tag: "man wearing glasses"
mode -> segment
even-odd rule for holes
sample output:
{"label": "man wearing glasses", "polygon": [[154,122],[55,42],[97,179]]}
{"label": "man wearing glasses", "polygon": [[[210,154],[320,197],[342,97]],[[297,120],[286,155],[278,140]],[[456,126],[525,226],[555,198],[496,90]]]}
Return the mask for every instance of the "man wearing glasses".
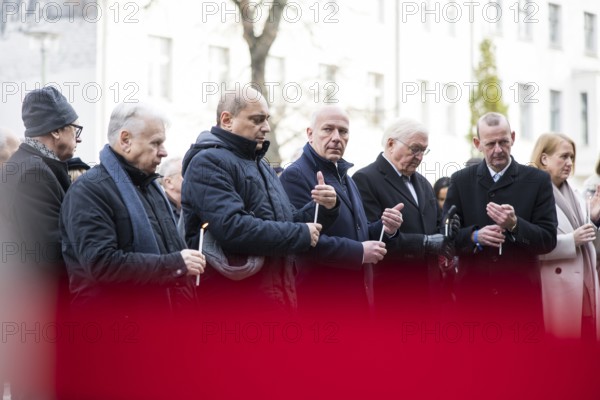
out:
{"label": "man wearing glasses", "polygon": [[399,230],[398,238],[388,244],[388,254],[385,260],[376,266],[374,281],[376,296],[376,307],[383,315],[403,313],[419,313],[430,310],[429,280],[439,274],[437,264],[438,255],[450,256],[452,252],[452,245],[450,237],[438,234],[441,215],[432,186],[417,170],[425,155],[429,152],[427,128],[417,121],[406,118],[395,120],[385,131],[382,140],[384,150],[373,163],[355,173],[353,177],[360,191],[369,222],[377,220],[385,208],[400,203],[404,203],[403,216],[403,223]]}
{"label": "man wearing glasses", "polygon": [[78,115],[62,94],[55,87],[46,87],[32,91],[25,96],[22,107],[22,118],[25,128],[25,140],[4,166],[3,179],[5,201],[3,211],[12,232],[23,246],[19,246],[20,259],[30,266],[34,266],[47,278],[57,279],[61,292],[68,293],[68,281],[61,254],[61,238],[59,228],[59,213],[62,201],[71,182],[68,173],[66,160],[73,157],[77,144],[81,142],[80,135],[83,128],[78,124]]}
{"label": "man wearing glasses", "polygon": [[[78,115],[63,95],[54,86],[30,91],[25,97],[22,106],[22,118],[25,128],[25,139],[18,149],[3,166],[2,173],[0,224],[10,237],[3,239],[2,260],[6,264],[2,271],[16,271],[10,277],[19,277],[10,283],[15,296],[8,301],[14,306],[15,319],[24,321],[23,326],[52,324],[62,306],[68,305],[68,279],[61,251],[61,236],[59,228],[59,213],[65,194],[71,183],[65,161],[73,157],[82,129],[78,124]],[[27,346],[35,346],[35,356],[33,349],[25,350],[14,358],[20,361],[13,371],[15,375],[10,378],[13,396],[26,398],[50,397],[53,372],[52,344],[48,343],[48,347],[36,343],[35,338],[28,341]]]}

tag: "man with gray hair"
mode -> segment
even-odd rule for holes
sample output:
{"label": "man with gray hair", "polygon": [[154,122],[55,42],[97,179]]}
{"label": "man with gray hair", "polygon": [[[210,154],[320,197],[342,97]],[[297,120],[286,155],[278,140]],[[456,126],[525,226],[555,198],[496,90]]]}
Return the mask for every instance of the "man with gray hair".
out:
{"label": "man with gray hair", "polygon": [[182,157],[176,157],[174,158],[170,158],[164,161],[160,164],[158,172],[160,176],[158,180],[164,190],[176,220],[179,221],[181,210],[181,189],[183,180],[182,173]]}
{"label": "man with gray hair", "polygon": [[377,294],[376,306],[380,310],[394,312],[402,311],[417,312],[429,309],[431,297],[429,291],[430,274],[432,279],[438,279],[438,255],[452,256],[452,244],[450,238],[438,233],[441,215],[431,184],[417,170],[428,151],[428,129],[418,121],[402,117],[392,122],[385,131],[382,139],[383,151],[373,163],[355,173],[353,177],[360,191],[367,216],[370,221],[377,220],[385,208],[400,202],[404,203],[403,216],[404,221],[399,230],[398,238],[388,243],[388,255],[384,261],[376,266],[374,287]]}
{"label": "man with gray hair", "polygon": [[194,285],[195,277],[204,271],[205,258],[199,251],[186,249],[183,241],[177,233],[176,225],[167,199],[156,181],[156,168],[167,154],[164,144],[166,137],[166,118],[158,111],[145,103],[121,103],[113,110],[108,127],[108,143],[100,153],[100,163],[79,178],[66,196],[61,213],[61,230],[64,244],[63,252],[69,274],[74,310],[116,313],[121,316],[145,316],[193,308],[196,302]]}
{"label": "man with gray hair", "polygon": [[4,128],[0,128],[0,168],[18,148],[20,143],[18,138],[9,130]]}

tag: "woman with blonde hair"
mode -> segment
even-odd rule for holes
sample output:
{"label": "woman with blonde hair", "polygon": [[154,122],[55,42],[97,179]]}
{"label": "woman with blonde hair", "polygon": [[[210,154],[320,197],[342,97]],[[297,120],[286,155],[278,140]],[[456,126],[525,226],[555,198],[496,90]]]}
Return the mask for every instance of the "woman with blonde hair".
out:
{"label": "woman with blonde hair", "polygon": [[[556,133],[547,133],[539,136],[533,151],[531,161],[536,167],[549,173],[552,181],[556,207],[558,224],[556,248],[550,253],[540,256],[540,261],[545,332],[554,337],[594,339],[600,333],[599,302],[600,293],[596,268],[596,253],[592,242],[596,239],[596,227],[590,222],[589,207],[582,203],[582,198],[572,189],[567,180],[574,170],[576,150],[574,141],[564,134]],[[592,221],[598,219],[600,211],[600,196],[594,196],[593,201]]]}

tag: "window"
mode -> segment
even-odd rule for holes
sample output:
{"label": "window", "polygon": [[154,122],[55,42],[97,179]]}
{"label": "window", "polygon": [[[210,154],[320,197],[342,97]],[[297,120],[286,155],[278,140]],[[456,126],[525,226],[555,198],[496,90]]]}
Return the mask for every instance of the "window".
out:
{"label": "window", "polygon": [[585,92],[580,93],[581,113],[581,127],[582,141],[584,145],[590,145],[589,136],[588,112],[588,94]]}
{"label": "window", "polygon": [[597,51],[596,32],[596,15],[589,13],[584,13],[584,25],[585,45],[585,49],[586,53],[590,54],[595,55]]}
{"label": "window", "polygon": [[561,129],[561,99],[562,95],[560,91],[550,90],[550,130],[558,133]]}
{"label": "window", "polygon": [[373,124],[377,124],[383,121],[384,117],[384,75],[377,73],[368,73],[367,81],[368,95],[368,102],[367,109],[371,116],[371,120]]}
{"label": "window", "polygon": [[486,18],[490,25],[490,32],[497,35],[502,35],[503,26],[502,25],[502,20],[507,17],[502,15],[502,0],[493,0],[489,1],[489,5],[486,11]]}
{"label": "window", "polygon": [[377,20],[380,24],[385,22],[385,1],[383,0],[378,0],[376,6],[376,10]]}
{"label": "window", "polygon": [[560,47],[561,43],[561,23],[560,19],[561,11],[561,7],[558,5],[549,3],[549,41],[552,46]]}
{"label": "window", "polygon": [[420,119],[423,124],[428,125],[429,123],[429,105],[427,99],[427,94],[434,92],[435,95],[435,91],[432,91],[429,88],[430,86],[427,80],[420,81],[421,93],[420,99],[421,103],[421,117]]}
{"label": "window", "polygon": [[322,91],[324,98],[324,102],[336,102],[335,95],[337,93],[336,74],[337,76],[338,67],[334,65],[321,64],[319,68],[319,73],[322,84],[320,92]]}
{"label": "window", "polygon": [[447,104],[446,115],[446,124],[447,134],[452,136],[456,136],[457,132],[456,127],[456,119],[457,103],[461,97],[460,88],[456,83],[449,83],[444,85],[444,89],[442,89],[442,100]]}
{"label": "window", "polygon": [[530,4],[529,6],[530,0],[520,0],[518,6],[518,30],[519,38],[523,40],[532,40],[532,28],[534,20],[532,17],[532,8]]}
{"label": "window", "polygon": [[527,139],[533,139],[532,118],[532,109],[531,92],[532,88],[531,85],[525,84],[519,84],[518,87],[519,92],[518,95],[519,106],[520,122],[520,135]]}
{"label": "window", "polygon": [[227,83],[229,79],[230,61],[229,49],[224,47],[214,46],[209,46],[209,76],[208,78],[209,82],[218,84],[219,86],[224,83]]}
{"label": "window", "polygon": [[151,36],[149,37],[151,50],[150,54],[155,55],[150,59],[149,70],[149,95],[153,97],[159,97],[168,100],[172,100],[172,41],[170,38]]}

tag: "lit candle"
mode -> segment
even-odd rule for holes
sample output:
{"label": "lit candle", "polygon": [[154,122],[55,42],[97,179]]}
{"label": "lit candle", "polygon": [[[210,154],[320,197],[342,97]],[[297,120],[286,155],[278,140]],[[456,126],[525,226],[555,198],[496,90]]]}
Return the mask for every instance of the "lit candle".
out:
{"label": "lit candle", "polygon": [[315,209],[314,220],[315,225],[317,222],[318,217],[319,205],[320,204],[316,203]]}
{"label": "lit candle", "polygon": [[[200,233],[199,250],[202,254],[204,235],[204,231],[205,229],[208,225],[208,223],[204,223],[201,228]],[[196,286],[199,286],[200,282],[200,274],[196,276]]]}

